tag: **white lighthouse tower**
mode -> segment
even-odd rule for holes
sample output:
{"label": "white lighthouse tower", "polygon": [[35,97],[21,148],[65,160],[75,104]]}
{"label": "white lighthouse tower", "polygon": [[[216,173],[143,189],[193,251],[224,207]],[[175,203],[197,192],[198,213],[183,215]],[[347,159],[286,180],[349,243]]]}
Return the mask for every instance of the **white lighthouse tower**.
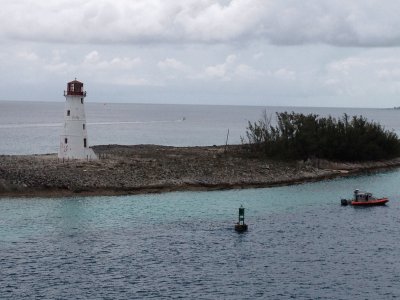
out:
{"label": "white lighthouse tower", "polygon": [[97,157],[92,149],[88,145],[88,138],[87,134],[85,113],[84,106],[84,99],[86,96],[86,91],[83,90],[83,83],[76,80],[67,83],[67,91],[64,91],[64,96],[66,97],[64,117],[64,123],[63,132],[60,137],[60,145],[58,157],[64,159],[85,159],[90,160],[97,159]]}

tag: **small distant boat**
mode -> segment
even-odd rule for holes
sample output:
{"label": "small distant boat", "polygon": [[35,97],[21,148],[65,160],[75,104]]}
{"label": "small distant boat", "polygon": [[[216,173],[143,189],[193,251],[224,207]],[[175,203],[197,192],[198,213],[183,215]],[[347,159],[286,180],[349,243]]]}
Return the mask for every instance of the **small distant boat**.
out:
{"label": "small distant boat", "polygon": [[384,197],[385,198],[377,198],[372,195],[372,193],[366,192],[362,192],[357,189],[354,192],[354,198],[349,200],[347,199],[341,199],[341,205],[346,206],[346,205],[361,206],[371,206],[384,205],[388,202],[389,202],[388,198]]}

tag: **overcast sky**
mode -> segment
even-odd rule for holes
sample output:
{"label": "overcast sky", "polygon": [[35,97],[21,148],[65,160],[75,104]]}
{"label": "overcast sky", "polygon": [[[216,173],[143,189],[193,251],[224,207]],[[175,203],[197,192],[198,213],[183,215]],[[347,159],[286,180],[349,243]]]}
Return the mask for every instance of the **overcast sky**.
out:
{"label": "overcast sky", "polygon": [[100,102],[169,103],[259,105],[363,107],[387,107],[400,106],[400,2],[391,0],[301,0],[45,0],[2,0],[0,14],[0,100],[65,101],[62,95],[67,82],[75,78],[84,82],[88,95],[87,101]]}

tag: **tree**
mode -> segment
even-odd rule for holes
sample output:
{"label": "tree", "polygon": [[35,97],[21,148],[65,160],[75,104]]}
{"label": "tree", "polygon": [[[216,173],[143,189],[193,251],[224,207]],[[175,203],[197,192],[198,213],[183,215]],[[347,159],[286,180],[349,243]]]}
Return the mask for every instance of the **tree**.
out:
{"label": "tree", "polygon": [[247,140],[242,141],[249,143],[251,152],[272,157],[295,159],[321,158],[348,161],[359,161],[385,159],[392,158],[400,155],[400,141],[394,132],[385,130],[379,123],[371,122],[361,116],[350,117],[345,113],[339,120],[331,117],[320,117],[314,113],[306,115],[292,112],[284,112],[276,113],[276,126],[271,126],[271,119],[265,110],[261,119],[256,122],[249,122],[246,133]]}

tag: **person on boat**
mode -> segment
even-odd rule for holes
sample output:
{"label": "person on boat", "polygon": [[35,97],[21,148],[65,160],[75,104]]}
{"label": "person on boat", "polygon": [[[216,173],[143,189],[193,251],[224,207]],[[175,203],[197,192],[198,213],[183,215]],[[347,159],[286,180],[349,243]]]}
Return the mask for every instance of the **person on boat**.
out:
{"label": "person on boat", "polygon": [[358,194],[359,190],[357,188],[354,192],[354,200],[357,201],[358,201]]}

